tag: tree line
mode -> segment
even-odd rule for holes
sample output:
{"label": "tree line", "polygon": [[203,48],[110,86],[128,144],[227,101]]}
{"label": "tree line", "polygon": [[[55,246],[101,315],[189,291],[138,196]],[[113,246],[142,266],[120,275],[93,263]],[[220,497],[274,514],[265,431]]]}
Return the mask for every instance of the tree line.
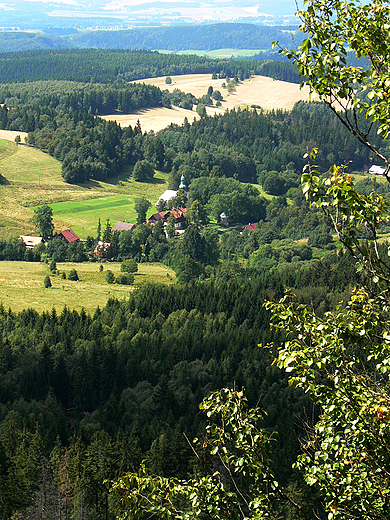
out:
{"label": "tree line", "polygon": [[[0,73],[3,83],[26,82],[30,81],[51,80],[72,81],[84,83],[111,83],[121,79],[127,81],[132,81],[152,77],[189,74],[218,74],[222,77],[240,77],[247,78],[252,74],[267,74],[273,72],[268,67],[268,61],[224,59],[212,59],[201,56],[166,54],[146,50],[94,49],[82,49],[76,50],[66,49],[52,50],[24,51],[16,53],[6,53],[0,54]],[[287,72],[291,77],[291,66],[284,61]],[[295,82],[300,82],[297,74]]]}

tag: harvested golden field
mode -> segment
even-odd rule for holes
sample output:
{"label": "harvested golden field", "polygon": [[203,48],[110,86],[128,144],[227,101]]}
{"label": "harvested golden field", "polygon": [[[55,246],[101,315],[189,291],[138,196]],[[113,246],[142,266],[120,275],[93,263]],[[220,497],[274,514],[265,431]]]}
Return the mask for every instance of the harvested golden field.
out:
{"label": "harvested golden field", "polygon": [[[157,86],[162,90],[167,89],[172,92],[175,88],[187,93],[191,93],[197,97],[206,94],[209,86],[220,91],[224,99],[220,108],[214,107],[207,107],[208,114],[222,113],[228,109],[258,105],[265,110],[280,109],[290,110],[297,101],[302,100],[309,101],[309,91],[307,87],[301,90],[298,84],[274,80],[268,77],[260,76],[254,76],[238,85],[233,93],[229,94],[226,88],[221,87],[227,81],[223,79],[212,80],[210,74],[194,74],[179,76],[171,76],[172,82],[169,86],[165,82],[165,77],[159,78],[150,78],[138,82]],[[110,120],[115,120],[123,126],[134,126],[139,119],[143,131],[157,131],[163,129],[171,123],[182,124],[185,116],[190,122],[198,117],[195,110],[191,111],[175,107],[171,109],[161,108],[140,111],[134,114],[126,115],[110,115],[103,118]]]}
{"label": "harvested golden field", "polygon": [[4,130],[0,130],[0,139],[4,139],[8,141],[14,141],[17,135],[18,136],[19,135],[21,139],[21,142],[24,143],[24,139],[29,135],[25,132],[16,131]]}

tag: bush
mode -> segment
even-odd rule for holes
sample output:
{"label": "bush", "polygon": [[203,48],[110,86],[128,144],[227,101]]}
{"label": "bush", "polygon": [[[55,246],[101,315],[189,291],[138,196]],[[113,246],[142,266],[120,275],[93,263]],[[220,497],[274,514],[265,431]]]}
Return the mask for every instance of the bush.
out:
{"label": "bush", "polygon": [[47,274],[44,280],[44,286],[45,288],[49,288],[52,287],[51,281],[49,276]]}
{"label": "bush", "polygon": [[50,270],[51,272],[55,272],[57,270],[57,266],[55,260],[52,260],[50,264]]}
{"label": "bush", "polygon": [[134,281],[134,275],[130,273],[128,274],[119,274],[116,279],[116,283],[118,284],[127,285],[131,285]]}
{"label": "bush", "polygon": [[69,274],[68,279],[72,281],[78,281],[79,279],[77,271],[74,269],[72,269]]}
{"label": "bush", "polygon": [[132,175],[135,181],[141,181],[141,182],[149,180],[153,178],[155,172],[154,171],[152,164],[146,160],[140,160],[135,164]]}
{"label": "bush", "polygon": [[132,259],[129,259],[122,262],[120,270],[123,273],[134,273],[138,271],[138,266],[136,260]]}
{"label": "bush", "polygon": [[115,283],[115,277],[112,271],[110,270],[108,270],[106,274],[106,281],[108,284],[112,284]]}

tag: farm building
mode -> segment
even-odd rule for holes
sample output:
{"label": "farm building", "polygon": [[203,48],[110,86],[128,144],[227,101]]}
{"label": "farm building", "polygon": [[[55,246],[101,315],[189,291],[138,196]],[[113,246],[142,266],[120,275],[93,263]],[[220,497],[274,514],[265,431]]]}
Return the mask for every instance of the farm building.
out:
{"label": "farm building", "polygon": [[58,234],[58,238],[62,239],[62,240],[68,244],[75,242],[79,242],[81,240],[80,239],[72,229],[67,229]]}
{"label": "farm building", "polygon": [[127,222],[123,221],[119,221],[113,226],[112,231],[120,231],[118,232],[125,231],[130,231],[134,230],[137,226],[136,224],[131,224]]}
{"label": "farm building", "polygon": [[257,223],[250,223],[243,228],[247,230],[248,231],[255,231],[256,229]]}
{"label": "farm building", "polygon": [[21,235],[20,234],[19,239],[21,239],[26,246],[27,249],[31,249],[37,245],[44,242],[43,237],[40,237],[36,235],[27,236]]}
{"label": "farm building", "polygon": [[377,165],[372,165],[369,170],[369,173],[375,175],[384,175],[385,171],[385,168],[382,167]]}

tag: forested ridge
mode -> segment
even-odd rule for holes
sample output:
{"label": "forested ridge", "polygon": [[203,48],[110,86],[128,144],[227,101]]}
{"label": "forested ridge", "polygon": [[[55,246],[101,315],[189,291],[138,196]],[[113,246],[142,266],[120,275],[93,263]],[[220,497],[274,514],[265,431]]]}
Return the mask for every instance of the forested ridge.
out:
{"label": "forested ridge", "polygon": [[[51,518],[107,518],[107,490],[102,480],[116,478],[130,470],[134,471],[143,457],[154,472],[168,476],[186,476],[194,456],[182,433],[189,438],[201,434],[203,421],[197,410],[200,400],[211,391],[226,385],[244,387],[252,405],[260,404],[267,412],[266,426],[279,432],[275,471],[284,482],[300,486],[298,477],[291,474],[289,468],[297,449],[303,418],[313,412],[310,402],[301,393],[286,385],[285,375],[274,367],[269,352],[256,345],[280,338],[270,334],[268,313],[263,307],[264,298],[282,296],[284,284],[282,273],[270,275],[268,269],[258,273],[254,271],[227,282],[208,282],[172,287],[145,285],[123,302],[113,300],[90,316],[67,309],[39,314],[32,309],[16,314],[2,307],[0,311],[1,332],[0,343],[0,480],[2,488],[1,515],[7,519],[17,511],[23,511],[23,518],[37,518],[43,503]],[[349,257],[333,255],[325,270],[319,261],[298,270],[295,283],[303,299],[310,298],[315,286],[338,295],[356,280]],[[305,287],[311,284],[313,289],[305,295]],[[288,284],[294,283],[289,275]]]}
{"label": "forested ridge", "polygon": [[[255,61],[254,60],[212,59],[200,56],[165,54],[154,51],[142,50],[65,49],[59,50],[25,51],[14,53],[6,53],[0,54],[0,76],[3,83],[21,82],[43,80],[61,80],[74,81],[86,83],[90,82],[109,83],[119,79],[130,81],[152,77],[180,74],[218,73],[223,77],[233,77],[237,76],[247,77],[251,74],[273,75],[273,70],[272,60]],[[284,69],[287,75],[286,80],[300,82],[299,76],[292,65],[287,62],[278,62],[276,66],[279,77]]]}
{"label": "forested ridge", "polygon": [[[174,51],[187,50],[205,50],[226,48],[235,49],[262,49],[270,53],[273,41],[280,39],[287,45],[292,41],[291,33],[277,27],[262,27],[254,24],[234,23],[221,23],[219,24],[197,25],[187,25],[171,27],[161,27],[135,28],[126,30],[104,31],[81,31],[73,30],[63,31],[65,35],[59,35],[61,30],[47,29],[45,33],[15,32],[4,32],[0,34],[0,52],[11,52],[21,50],[68,49],[86,48],[168,50]],[[295,30],[295,38],[300,39],[300,35]]]}

